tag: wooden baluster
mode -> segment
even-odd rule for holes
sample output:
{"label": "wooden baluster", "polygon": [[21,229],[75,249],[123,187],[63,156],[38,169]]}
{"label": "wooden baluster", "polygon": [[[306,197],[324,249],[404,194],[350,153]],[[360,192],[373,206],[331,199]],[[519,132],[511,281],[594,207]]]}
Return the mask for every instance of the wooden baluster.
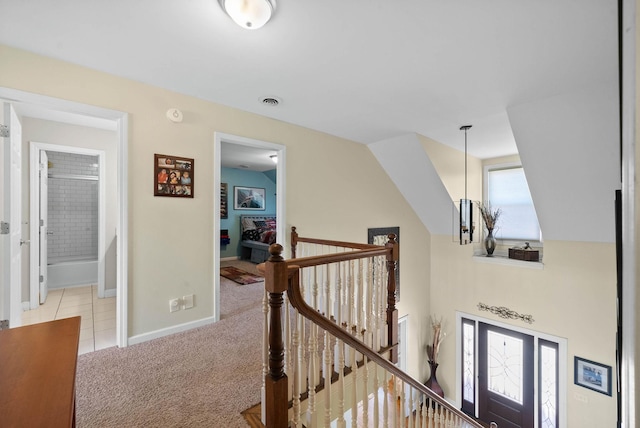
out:
{"label": "wooden baluster", "polygon": [[269,369],[265,381],[265,424],[266,428],[273,428],[287,426],[288,422],[287,410],[288,402],[288,395],[287,388],[288,380],[284,370],[284,344],[282,334],[282,322],[283,294],[288,286],[288,277],[285,263],[282,257],[282,246],[278,244],[272,244],[269,249],[271,255],[265,265],[265,288],[269,295],[269,305],[270,309],[268,342],[269,346]]}
{"label": "wooden baluster", "polygon": [[338,415],[337,422],[338,428],[345,428],[346,422],[344,418],[345,408],[345,402],[344,398],[345,392],[344,369],[345,365],[345,354],[344,350],[345,346],[344,342],[341,340],[337,340],[338,352],[338,383],[337,387],[338,391]]}
{"label": "wooden baluster", "polygon": [[[345,346],[342,340],[336,340],[336,364],[338,376],[337,392],[338,408],[337,412],[338,412],[337,424],[339,428],[345,428],[345,423],[344,414],[345,410],[344,399],[344,390],[345,386],[344,379],[345,355],[344,350]],[[336,320],[337,325],[342,325],[343,317],[343,311],[341,294],[342,294],[342,263],[336,263],[335,270],[336,285],[335,294]]]}
{"label": "wooden baluster", "polygon": [[[265,402],[266,392],[266,378],[268,374],[269,368],[269,313],[268,294],[266,289],[263,294],[262,304],[263,320],[263,337],[262,344],[263,342],[262,357],[262,375],[261,402]],[[265,422],[265,412],[266,406],[261,406],[261,420]]]}
{"label": "wooden baluster", "polygon": [[399,246],[396,240],[396,234],[389,234],[388,237],[389,240],[385,247],[391,250],[391,254],[387,256],[387,269],[388,273],[387,296],[387,317],[388,339],[388,345],[393,347],[390,354],[390,361],[394,363],[398,363],[398,350],[396,345],[398,344],[398,312],[396,306],[396,277],[395,272],[397,263],[399,259]]}
{"label": "wooden baluster", "polygon": [[352,371],[351,375],[352,379],[351,396],[351,407],[356,415],[356,417],[352,418],[352,426],[353,428],[357,427],[357,417],[358,401],[357,399],[358,373],[357,354],[354,349],[350,349],[351,357],[351,365]]}
{"label": "wooden baluster", "polygon": [[379,421],[379,391],[380,387],[379,382],[379,369],[377,365],[374,370],[373,381],[373,389],[374,393],[373,398],[373,426],[378,427],[380,422]]}
{"label": "wooden baluster", "polygon": [[312,422],[315,418],[316,406],[316,389],[319,370],[317,363],[317,356],[318,348],[317,344],[318,328],[317,324],[311,323],[310,327],[309,352],[309,367],[308,378],[309,386],[307,410],[308,418],[308,425],[314,426]]}
{"label": "wooden baluster", "polygon": [[383,389],[383,427],[388,428],[389,408],[389,393],[390,395],[389,386],[389,382],[387,376],[387,372],[385,369],[384,374],[382,387]]}
{"label": "wooden baluster", "polygon": [[369,425],[368,402],[368,370],[367,357],[363,355],[362,378],[362,385],[363,391],[362,400],[364,404],[363,407],[363,417],[364,425],[367,426]]}
{"label": "wooden baluster", "polygon": [[290,368],[293,375],[292,396],[292,412],[293,414],[292,423],[294,427],[301,427],[300,410],[301,369],[301,364],[302,353],[300,347],[300,332],[302,329],[302,317],[295,309],[294,314],[295,326],[292,333],[292,351],[291,366]]}
{"label": "wooden baluster", "polygon": [[[324,397],[325,409],[324,422],[325,426],[329,426],[331,418],[331,383],[333,368],[332,362],[331,341],[331,335],[326,330],[324,333],[324,348],[323,352],[324,370]],[[325,265],[324,279],[325,287],[324,293],[325,297],[324,305],[325,315],[328,319],[330,317],[331,305],[330,299],[331,295],[329,265]]]}

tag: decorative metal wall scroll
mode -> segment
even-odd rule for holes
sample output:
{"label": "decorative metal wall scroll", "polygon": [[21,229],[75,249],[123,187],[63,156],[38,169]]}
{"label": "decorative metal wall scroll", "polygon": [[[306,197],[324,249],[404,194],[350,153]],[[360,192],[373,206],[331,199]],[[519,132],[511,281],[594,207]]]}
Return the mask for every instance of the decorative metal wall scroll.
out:
{"label": "decorative metal wall scroll", "polygon": [[505,307],[489,306],[483,303],[478,303],[478,309],[482,311],[488,311],[502,318],[507,319],[518,319],[530,324],[534,322],[532,315],[524,315]]}

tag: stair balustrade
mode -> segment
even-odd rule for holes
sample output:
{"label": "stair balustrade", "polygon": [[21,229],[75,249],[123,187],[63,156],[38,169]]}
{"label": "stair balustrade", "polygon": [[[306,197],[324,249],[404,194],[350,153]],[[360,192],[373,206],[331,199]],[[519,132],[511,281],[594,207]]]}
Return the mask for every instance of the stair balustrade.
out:
{"label": "stair balustrade", "polygon": [[265,324],[263,361],[262,418],[266,428],[297,427],[422,427],[483,427],[395,365],[398,357],[398,313],[396,307],[395,269],[399,258],[399,247],[395,235],[390,234],[384,246],[299,237],[294,226],[291,236],[291,259],[282,258],[283,247],[278,244],[270,245],[270,258],[259,266],[265,277],[265,298],[263,306]]}

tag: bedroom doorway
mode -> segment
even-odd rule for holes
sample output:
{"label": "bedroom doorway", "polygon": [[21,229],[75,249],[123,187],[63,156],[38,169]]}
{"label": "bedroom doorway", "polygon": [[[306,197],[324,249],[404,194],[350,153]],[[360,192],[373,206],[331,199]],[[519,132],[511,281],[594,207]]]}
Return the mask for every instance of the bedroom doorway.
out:
{"label": "bedroom doorway", "polygon": [[[224,279],[225,293],[221,296],[221,266],[232,265],[250,274],[257,274],[256,264],[249,260],[241,260],[243,252],[240,244],[242,237],[240,218],[244,215],[276,217],[275,234],[279,243],[286,244],[285,237],[285,170],[286,149],[283,145],[221,133],[214,133],[214,187],[218,192],[214,198],[214,224],[213,241],[214,252],[213,269],[214,287],[214,317],[217,322],[223,315],[220,302],[222,298],[229,298],[229,288],[228,281]],[[255,194],[259,195],[261,200],[256,204],[236,204],[236,199],[246,194],[246,189],[253,189]],[[225,311],[234,305],[225,303]]]}

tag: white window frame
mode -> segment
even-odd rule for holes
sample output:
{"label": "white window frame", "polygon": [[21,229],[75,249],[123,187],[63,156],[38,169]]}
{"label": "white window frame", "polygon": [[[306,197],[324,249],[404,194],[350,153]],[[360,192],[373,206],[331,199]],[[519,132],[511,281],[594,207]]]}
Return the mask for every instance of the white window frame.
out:
{"label": "white window frame", "polygon": [[[488,197],[489,193],[489,172],[492,171],[512,169],[520,168],[525,170],[520,162],[511,162],[507,163],[485,165],[483,171],[483,201],[489,201]],[[543,247],[543,242],[542,231],[538,223],[539,235],[540,235],[538,240],[524,239],[526,238],[518,239],[503,239],[496,237],[497,241],[506,246],[522,245],[525,241],[530,243],[532,247]],[[482,229],[484,235],[484,227]]]}

